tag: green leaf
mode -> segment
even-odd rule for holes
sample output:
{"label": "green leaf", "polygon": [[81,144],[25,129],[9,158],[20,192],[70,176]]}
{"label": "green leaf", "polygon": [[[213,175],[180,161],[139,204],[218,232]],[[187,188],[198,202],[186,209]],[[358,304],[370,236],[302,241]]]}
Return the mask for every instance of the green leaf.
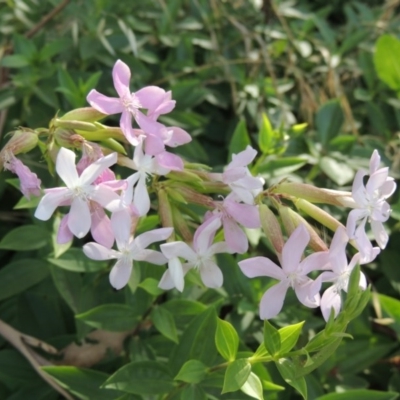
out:
{"label": "green leaf", "polygon": [[28,59],[23,55],[16,54],[14,55],[9,55],[2,58],[1,62],[1,66],[5,67],[6,68],[20,68],[28,66],[30,63]]}
{"label": "green leaf", "polygon": [[173,380],[179,380],[188,383],[193,383],[195,384],[201,382],[207,374],[207,367],[201,362],[193,359],[186,362],[182,367],[177,375]]}
{"label": "green leaf", "polygon": [[143,289],[150,294],[154,296],[158,296],[164,292],[164,290],[158,287],[159,281],[153,278],[147,278],[137,286]]}
{"label": "green leaf", "polygon": [[342,186],[352,181],[354,177],[354,173],[353,169],[346,164],[338,161],[333,158],[325,156],[321,158],[320,162],[320,166],[323,172],[338,185]]}
{"label": "green leaf", "polygon": [[81,314],[75,315],[75,318],[84,322],[88,325],[98,329],[100,329],[117,332],[133,329],[137,323],[140,317],[134,309],[129,306],[122,304],[106,304],[94,308]]}
{"label": "green leaf", "polygon": [[69,271],[76,272],[96,272],[107,268],[107,263],[92,260],[86,257],[81,248],[70,248],[58,258],[49,258],[48,261],[52,264],[58,267]]}
{"label": "green leaf", "polygon": [[83,368],[79,368],[71,366],[46,366],[41,369],[54,378],[61,386],[82,400],[90,400],[94,399],[99,400],[114,400],[118,395],[115,391],[99,388],[108,377],[108,375],[102,372]]}
{"label": "green leaf", "polygon": [[49,269],[47,263],[38,259],[22,259],[10,263],[0,269],[0,301],[22,292],[38,283],[47,277],[49,273]]}
{"label": "green leaf", "polygon": [[400,61],[398,56],[400,53],[400,41],[396,37],[389,35],[382,35],[378,40],[376,44],[376,50],[374,56],[374,60],[375,68],[379,78],[389,86],[392,90],[400,91]]}
{"label": "green leaf", "polygon": [[46,230],[38,226],[34,225],[25,225],[16,228],[12,230],[5,235],[0,242],[0,249],[14,250],[23,251],[35,250],[43,247],[47,245],[50,241],[50,233]]}
{"label": "green leaf", "polygon": [[397,299],[381,294],[378,295],[379,302],[386,315],[393,319],[394,321],[393,327],[395,328],[399,336],[400,336],[400,301]]}
{"label": "green leaf", "polygon": [[263,112],[262,117],[261,125],[258,137],[258,144],[263,154],[267,154],[272,152],[274,145],[275,138],[275,134],[271,124],[266,114],[264,113]]}
{"label": "green leaf", "polygon": [[288,352],[294,347],[297,342],[301,332],[303,326],[305,322],[306,321],[302,321],[302,322],[284,327],[280,329],[279,328],[279,333],[281,341],[281,343],[280,354],[284,354]]}
{"label": "green leaf", "polygon": [[216,330],[215,341],[217,349],[224,359],[231,361],[235,360],[239,344],[239,338],[237,333],[235,329],[229,322],[217,318],[217,328]]}
{"label": "green leaf", "polygon": [[241,391],[253,398],[260,400],[264,400],[263,391],[263,387],[260,379],[255,373],[251,372],[247,380],[241,388]]}
{"label": "green leaf", "polygon": [[339,134],[341,127],[344,121],[343,111],[338,100],[332,100],[325,103],[317,112],[315,119],[315,123],[319,140],[325,147],[328,143],[328,142]]}
{"label": "green leaf", "polygon": [[155,307],[152,311],[150,316],[157,330],[167,338],[171,340],[176,343],[178,343],[178,339],[176,327],[174,319],[172,313],[166,309],[162,307]]}
{"label": "green leaf", "polygon": [[206,393],[202,387],[197,385],[189,385],[184,388],[181,393],[180,399],[183,400],[207,400],[208,398]]}
{"label": "green leaf", "polygon": [[173,389],[174,385],[173,381],[169,374],[168,368],[159,362],[153,361],[140,361],[130,363],[122,367],[107,380],[103,385],[103,387],[122,391],[129,393],[143,395],[154,395],[166,393]]}
{"label": "green leaf", "polygon": [[248,145],[250,145],[250,138],[247,129],[245,120],[241,119],[237,125],[234,132],[229,145],[229,157],[228,162],[230,162],[233,154],[237,154],[242,151],[245,150]]}
{"label": "green leaf", "polygon": [[292,361],[283,357],[282,359],[275,363],[282,377],[287,383],[293,387],[302,395],[305,400],[307,400],[307,385],[304,377],[296,378],[296,369]]}
{"label": "green leaf", "polygon": [[247,359],[239,359],[229,364],[229,365],[225,373],[224,382],[223,386],[222,393],[233,392],[239,390],[246,382],[251,372],[251,365]]}
{"label": "green leaf", "polygon": [[387,392],[371,390],[347,390],[346,392],[340,393],[332,393],[321,396],[315,400],[394,400],[398,398],[399,394],[395,392]]}
{"label": "green leaf", "polygon": [[270,354],[274,357],[278,355],[281,349],[281,340],[280,335],[278,330],[270,324],[268,320],[264,320],[264,343],[265,347],[269,353]]}
{"label": "green leaf", "polygon": [[203,312],[207,309],[207,306],[199,302],[185,299],[171,299],[163,304],[163,307],[176,315],[183,316],[188,316],[201,314]]}

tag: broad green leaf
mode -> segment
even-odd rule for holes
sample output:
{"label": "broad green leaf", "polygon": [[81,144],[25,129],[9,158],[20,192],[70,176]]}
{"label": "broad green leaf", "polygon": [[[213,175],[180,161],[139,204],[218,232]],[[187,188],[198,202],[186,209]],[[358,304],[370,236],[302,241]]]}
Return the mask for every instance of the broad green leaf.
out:
{"label": "broad green leaf", "polygon": [[272,152],[274,146],[275,134],[269,119],[267,115],[264,112],[262,115],[261,125],[258,137],[258,144],[262,153],[267,154]]}
{"label": "broad green leaf", "polygon": [[0,301],[20,293],[40,282],[48,276],[49,272],[49,268],[47,263],[39,259],[22,259],[10,263],[0,269]]}
{"label": "broad green leaf", "polygon": [[374,56],[374,62],[376,71],[380,79],[386,83],[392,90],[400,91],[400,60],[398,55],[400,54],[400,40],[393,36],[389,35],[382,35],[378,40],[376,44],[376,50]]}
{"label": "broad green leaf", "polygon": [[253,398],[260,400],[264,400],[263,393],[263,387],[260,379],[255,373],[251,372],[247,380],[241,388],[241,391]]}
{"label": "broad green leaf", "polygon": [[347,390],[346,392],[340,393],[332,393],[321,396],[315,400],[394,400],[398,398],[399,394],[395,392],[387,392],[371,390]]}
{"label": "broad green leaf", "polygon": [[269,353],[270,354],[274,357],[278,355],[281,349],[281,340],[279,332],[276,328],[271,325],[268,320],[264,320],[264,343],[265,347]]}
{"label": "broad green leaf", "polygon": [[328,143],[328,142],[339,134],[341,127],[344,121],[343,111],[338,100],[331,100],[326,103],[317,111],[315,119],[315,123],[319,140],[325,147]]}
{"label": "broad green leaf", "polygon": [[263,162],[257,165],[256,166],[254,173],[260,174],[264,177],[269,179],[271,178],[289,174],[299,169],[303,166],[308,163],[308,156],[288,157],[283,157],[271,156],[266,158]]}
{"label": "broad green leaf", "polygon": [[162,307],[155,307],[152,311],[150,316],[157,330],[167,338],[171,340],[176,343],[178,343],[178,339],[176,327],[174,319],[173,314],[166,309]]}
{"label": "broad green leaf", "polygon": [[147,278],[141,282],[138,286],[139,287],[143,289],[150,294],[154,296],[158,296],[164,292],[164,290],[158,287],[159,281],[153,278]]}
{"label": "broad green leaf", "polygon": [[394,324],[392,326],[396,331],[399,338],[400,338],[400,302],[399,300],[392,297],[387,296],[383,294],[379,294],[378,296],[379,302],[385,314],[394,320]]}
{"label": "broad green leaf", "polygon": [[6,56],[1,59],[1,66],[5,67],[6,68],[20,68],[28,66],[30,63],[28,59],[23,55],[17,54],[13,55],[10,55]]}
{"label": "broad green leaf", "polygon": [[242,151],[246,149],[247,146],[251,144],[249,135],[247,129],[245,120],[241,119],[237,125],[234,132],[229,145],[229,157],[228,162],[230,162],[232,158],[232,154],[237,154]]}
{"label": "broad green leaf", "polygon": [[104,388],[114,389],[129,393],[143,395],[155,395],[168,392],[174,387],[174,383],[170,375],[167,367],[159,362],[153,361],[141,361],[130,363],[122,367],[109,378],[103,385]]}
{"label": "broad green leaf", "polygon": [[354,173],[353,169],[346,164],[338,161],[331,157],[326,156],[321,158],[320,162],[320,166],[323,172],[338,185],[342,186],[352,181],[354,177]]}
{"label": "broad green leaf", "polygon": [[35,196],[32,196],[29,200],[24,196],[22,196],[18,202],[13,208],[14,210],[23,209],[36,208],[38,205],[40,201],[40,198]]}
{"label": "broad green leaf", "polygon": [[75,318],[84,322],[88,325],[98,329],[100,329],[117,332],[129,330],[135,327],[138,322],[140,317],[134,309],[129,306],[122,304],[106,304],[94,308],[81,314],[75,315]]}
{"label": "broad green leaf", "polygon": [[296,378],[296,368],[291,360],[283,358],[275,363],[282,377],[287,383],[293,387],[302,395],[305,400],[307,400],[307,385],[304,377]]}
{"label": "broad green leaf", "polygon": [[218,351],[222,356],[225,360],[231,361],[235,360],[238,348],[239,342],[239,338],[237,333],[235,329],[229,322],[217,318],[217,326],[215,339],[215,343]]}
{"label": "broad green leaf", "polygon": [[180,400],[207,400],[208,398],[207,394],[206,393],[202,387],[197,385],[189,385],[184,388],[181,393]]}
{"label": "broad green leaf", "polygon": [[79,368],[71,366],[47,366],[41,368],[47,373],[53,377],[61,386],[82,400],[90,400],[94,399],[99,400],[114,400],[117,395],[116,391],[99,388],[108,377],[108,375],[102,372],[83,368]]}
{"label": "broad green leaf", "polygon": [[92,260],[85,256],[81,248],[70,248],[58,258],[49,258],[48,261],[52,264],[58,267],[69,271],[76,272],[96,272],[103,269],[107,268],[107,262],[96,261]]}
{"label": "broad green leaf", "polygon": [[23,251],[34,250],[41,248],[47,245],[50,241],[50,233],[45,229],[35,225],[25,225],[16,228],[12,230],[5,235],[0,242],[0,249],[13,250]]}
{"label": "broad green leaf", "polygon": [[233,392],[239,390],[246,382],[251,372],[251,365],[247,359],[238,359],[231,363],[230,363],[225,373],[224,382],[223,386],[222,393]]}
{"label": "broad green leaf", "polygon": [[207,308],[207,306],[199,302],[191,300],[183,299],[171,299],[163,304],[163,307],[176,315],[183,316],[197,315],[203,313]]}
{"label": "broad green leaf", "polygon": [[297,342],[301,332],[303,326],[305,321],[292,325],[287,326],[280,329],[279,328],[279,333],[281,341],[281,343],[280,354],[284,354],[288,352],[294,347]]}
{"label": "broad green leaf", "polygon": [[182,367],[177,375],[173,380],[179,380],[187,383],[191,383],[195,384],[201,382],[207,374],[207,367],[201,362],[197,360],[188,360]]}

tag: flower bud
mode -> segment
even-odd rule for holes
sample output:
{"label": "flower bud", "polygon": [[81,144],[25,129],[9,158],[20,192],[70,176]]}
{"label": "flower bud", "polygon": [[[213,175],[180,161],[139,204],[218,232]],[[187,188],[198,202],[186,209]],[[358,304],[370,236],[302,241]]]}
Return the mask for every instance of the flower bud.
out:
{"label": "flower bud", "polygon": [[190,244],[193,240],[193,236],[192,232],[189,227],[187,221],[183,216],[183,213],[176,207],[172,206],[172,211],[175,231],[177,231],[185,242]]}
{"label": "flower bud", "polygon": [[196,204],[201,205],[207,207],[214,208],[214,201],[211,197],[204,195],[185,185],[177,182],[166,181],[164,184],[173,191],[177,193],[188,203]]}
{"label": "flower bud", "polygon": [[98,128],[94,123],[82,121],[72,120],[64,120],[56,118],[54,118],[51,123],[52,126],[62,128],[70,129],[74,129],[84,131],[94,131],[98,130]]}
{"label": "flower bud", "polygon": [[266,236],[271,243],[277,255],[281,255],[284,244],[284,240],[280,224],[278,220],[274,214],[266,204],[260,204],[259,209],[262,228]]}
{"label": "flower bud", "polygon": [[106,117],[106,115],[102,113],[91,107],[86,107],[82,108],[79,108],[68,112],[58,119],[62,120],[79,121],[94,122]]}
{"label": "flower bud", "polygon": [[74,130],[63,128],[57,128],[54,132],[54,137],[58,145],[62,147],[71,148],[81,148],[85,141],[85,140],[81,135],[77,134]]}
{"label": "flower bud", "polygon": [[[167,192],[163,189],[159,189],[157,193],[158,197],[158,213],[160,217],[162,227],[174,227],[173,215]],[[167,241],[175,241],[175,236],[174,231]]]}

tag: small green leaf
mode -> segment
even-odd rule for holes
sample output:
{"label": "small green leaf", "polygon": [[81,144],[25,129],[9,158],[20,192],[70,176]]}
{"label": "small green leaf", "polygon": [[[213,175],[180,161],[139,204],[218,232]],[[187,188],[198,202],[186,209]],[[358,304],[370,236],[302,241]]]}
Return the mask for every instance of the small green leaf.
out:
{"label": "small green leaf", "polygon": [[325,146],[329,143],[328,142],[339,134],[341,127],[344,121],[343,111],[338,100],[331,100],[324,104],[317,112],[315,119],[315,123],[317,130],[318,137],[321,143]]}
{"label": "small green leaf", "polygon": [[175,315],[184,316],[188,316],[201,314],[203,312],[207,309],[207,306],[199,302],[191,300],[183,299],[171,299],[163,304],[163,307],[167,309]]}
{"label": "small green leaf", "polygon": [[261,125],[258,137],[258,144],[263,154],[267,154],[272,152],[270,151],[273,150],[275,134],[271,124],[270,121],[265,113],[264,114],[263,112],[262,117]]}
{"label": "small green leaf", "polygon": [[371,390],[347,390],[346,392],[340,393],[330,393],[319,397],[315,400],[394,400],[398,398],[399,394],[395,392],[387,392]]}
{"label": "small green leaf", "polygon": [[239,342],[239,338],[237,333],[233,326],[228,322],[217,318],[217,326],[215,340],[216,346],[218,351],[222,356],[225,360],[231,361],[235,360],[238,348]]}
{"label": "small green leaf", "polygon": [[229,145],[229,158],[228,163],[231,160],[232,154],[237,154],[242,151],[245,150],[248,145],[250,145],[250,138],[247,129],[245,120],[241,119],[237,125],[234,132]]}
{"label": "small green leaf", "polygon": [[153,361],[141,361],[130,363],[122,367],[109,378],[103,385],[104,388],[119,390],[133,394],[146,395],[154,395],[166,393],[173,389],[174,383],[168,371],[168,368],[159,362]]}
{"label": "small green leaf", "polygon": [[304,377],[296,378],[296,369],[292,361],[288,359],[283,358],[275,363],[282,377],[287,383],[293,387],[302,395],[305,400],[307,400],[307,385]]}
{"label": "small green leaf", "polygon": [[138,321],[140,316],[136,312],[135,310],[128,306],[123,304],[106,304],[94,308],[83,313],[75,315],[75,318],[84,322],[88,325],[98,329],[100,329],[117,332],[129,330],[134,328]]}
{"label": "small green leaf", "polygon": [[303,326],[305,322],[306,321],[302,321],[302,322],[292,325],[287,326],[280,329],[279,328],[279,333],[281,341],[281,343],[280,354],[284,354],[288,352],[294,347],[297,342],[301,332]]}
{"label": "small green leaf", "polygon": [[176,343],[178,343],[178,339],[177,332],[174,319],[172,313],[166,309],[162,307],[155,307],[152,311],[150,316],[156,328],[162,335]]}
{"label": "small green leaf", "polygon": [[281,349],[281,340],[279,332],[276,328],[271,325],[268,320],[264,320],[264,343],[265,347],[269,353],[270,354],[274,357],[278,355]]}
{"label": "small green leaf", "polygon": [[253,398],[260,400],[264,400],[263,391],[263,387],[260,379],[255,373],[251,372],[247,380],[243,386],[241,387],[241,391]]}
{"label": "small green leaf", "polygon": [[237,359],[229,365],[225,373],[223,388],[222,393],[233,392],[239,390],[246,382],[251,372],[251,365],[247,359]]}
{"label": "small green leaf", "polygon": [[202,387],[197,385],[189,385],[184,388],[181,393],[180,399],[183,400],[207,400],[208,398],[206,393]]}
{"label": "small green leaf", "polygon": [[193,383],[195,384],[201,382],[207,374],[207,367],[201,362],[193,359],[186,362],[182,367],[177,375],[173,380],[179,380],[188,383]]}
{"label": "small green leaf", "polygon": [[14,55],[9,55],[2,58],[1,62],[1,66],[5,67],[6,68],[20,68],[28,66],[30,64],[29,60],[23,55],[18,54]]}
{"label": "small green leaf", "polygon": [[148,293],[154,296],[158,296],[164,292],[164,290],[158,287],[159,281],[153,278],[147,278],[137,286],[143,289]]}
{"label": "small green leaf", "polygon": [[38,226],[34,225],[25,225],[16,228],[12,230],[5,235],[0,242],[0,249],[13,250],[24,251],[35,250],[43,247],[47,245],[50,241],[50,233],[46,230]]}

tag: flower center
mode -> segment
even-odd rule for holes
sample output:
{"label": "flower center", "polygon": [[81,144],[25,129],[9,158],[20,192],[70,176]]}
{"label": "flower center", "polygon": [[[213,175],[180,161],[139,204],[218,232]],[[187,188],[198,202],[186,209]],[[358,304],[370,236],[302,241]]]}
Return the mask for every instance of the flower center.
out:
{"label": "flower center", "polygon": [[351,271],[346,269],[347,270],[342,271],[340,275],[338,276],[336,281],[335,283],[338,292],[341,290],[346,290],[348,286],[349,279]]}
{"label": "flower center", "polygon": [[133,94],[128,94],[121,98],[121,101],[124,108],[134,116],[138,115],[137,114],[138,109],[142,108],[142,106],[138,98]]}
{"label": "flower center", "polygon": [[74,199],[75,198],[79,198],[84,201],[89,201],[89,199],[90,191],[86,188],[82,186],[76,186],[76,187],[72,189]]}

